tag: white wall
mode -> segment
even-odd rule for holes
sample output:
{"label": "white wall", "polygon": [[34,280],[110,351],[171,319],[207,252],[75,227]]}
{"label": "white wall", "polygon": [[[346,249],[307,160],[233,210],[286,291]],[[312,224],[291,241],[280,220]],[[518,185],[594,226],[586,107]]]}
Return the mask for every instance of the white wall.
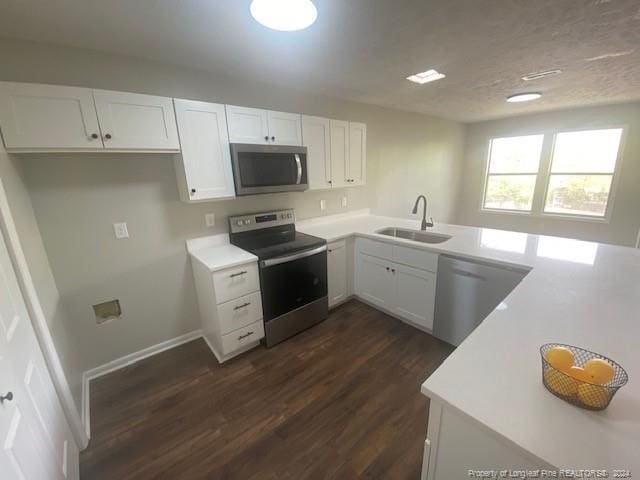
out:
{"label": "white wall", "polygon": [[[339,197],[348,196],[348,210],[369,207],[380,213],[407,216],[418,193],[426,193],[432,201],[431,213],[437,221],[451,221],[463,150],[464,126],[455,122],[350,102],[194,71],[190,71],[125,57],[18,42],[0,41],[1,80],[77,85],[284,110],[366,123],[368,127],[368,186],[335,191],[269,195],[187,206],[179,201],[171,155],[95,154],[20,155],[17,161],[23,166],[37,219],[58,288],[68,310],[67,330],[73,344],[79,348],[82,367],[88,369],[199,327],[199,321],[192,275],[184,244],[186,239],[226,231],[226,215],[293,206],[299,218],[343,212]],[[118,297],[125,312],[122,319],[97,327],[90,305]],[[112,222],[127,221],[131,239],[116,241],[113,236]],[[204,227],[204,213],[215,212],[218,224],[212,230]],[[319,199],[327,200],[327,211],[319,211]]]}
{"label": "white wall", "polygon": [[[463,185],[455,217],[456,223],[575,238],[631,246],[635,244],[640,224],[640,102],[626,104],[558,111],[472,124],[468,126],[465,159],[463,169]],[[489,140],[494,137],[573,129],[605,128],[626,125],[626,139],[621,159],[619,181],[615,196],[612,215],[609,223],[598,222],[575,219],[503,213],[484,212],[480,210],[486,166]]]}
{"label": "white wall", "polygon": [[15,224],[41,306],[47,319],[49,329],[66,376],[79,413],[81,402],[81,377],[82,371],[76,347],[71,336],[67,332],[66,327],[69,317],[63,306],[52,272],[34,213],[30,197],[24,184],[22,162],[14,156],[8,155],[0,143],[0,177],[4,185]]}

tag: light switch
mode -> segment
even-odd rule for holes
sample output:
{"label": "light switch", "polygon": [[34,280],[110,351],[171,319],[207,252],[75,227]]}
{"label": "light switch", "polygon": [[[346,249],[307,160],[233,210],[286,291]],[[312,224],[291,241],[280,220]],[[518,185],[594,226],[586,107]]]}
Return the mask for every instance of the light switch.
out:
{"label": "light switch", "polygon": [[347,206],[347,198],[348,197],[345,196],[341,197],[341,206],[344,208],[348,207]]}
{"label": "light switch", "polygon": [[214,227],[215,225],[215,215],[214,213],[210,213],[205,215],[205,222],[207,227]]}
{"label": "light switch", "polygon": [[320,200],[320,210],[322,211],[326,209],[326,200],[322,199],[324,200]]}
{"label": "light switch", "polygon": [[114,223],[113,225],[115,236],[118,240],[119,239],[129,238],[129,235],[127,226],[126,222],[122,222],[118,223]]}

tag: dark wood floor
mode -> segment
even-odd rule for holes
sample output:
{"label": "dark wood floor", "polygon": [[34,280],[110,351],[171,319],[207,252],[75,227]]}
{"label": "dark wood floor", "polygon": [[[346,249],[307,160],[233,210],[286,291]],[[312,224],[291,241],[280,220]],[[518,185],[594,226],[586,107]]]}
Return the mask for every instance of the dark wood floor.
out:
{"label": "dark wood floor", "polygon": [[360,478],[419,479],[429,402],[419,391],[420,385],[451,351],[451,347],[357,301],[351,301],[332,312],[325,322],[269,350],[260,347],[220,366],[201,338],[96,380],[91,383],[91,442],[81,456],[81,475],[83,480],[106,479],[112,480],[161,478],[172,479],[349,479]]}

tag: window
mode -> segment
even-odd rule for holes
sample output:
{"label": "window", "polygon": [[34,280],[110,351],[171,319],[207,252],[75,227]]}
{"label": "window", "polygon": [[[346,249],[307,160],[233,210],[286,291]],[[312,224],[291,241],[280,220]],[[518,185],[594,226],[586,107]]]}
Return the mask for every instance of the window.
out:
{"label": "window", "polygon": [[490,145],[489,166],[485,191],[484,208],[521,211],[531,211],[539,166],[544,135],[531,135],[518,137],[498,138],[492,139]]}
{"label": "window", "polygon": [[613,179],[622,131],[620,128],[603,130],[572,132],[565,132],[557,134],[553,151],[551,167],[546,196],[544,212],[552,213],[605,217]]}
{"label": "window", "polygon": [[613,179],[616,168],[622,134],[622,128],[564,132],[559,132],[545,142],[545,134],[491,139],[483,203],[483,209],[539,214],[565,215],[583,217],[605,217],[612,192]]}

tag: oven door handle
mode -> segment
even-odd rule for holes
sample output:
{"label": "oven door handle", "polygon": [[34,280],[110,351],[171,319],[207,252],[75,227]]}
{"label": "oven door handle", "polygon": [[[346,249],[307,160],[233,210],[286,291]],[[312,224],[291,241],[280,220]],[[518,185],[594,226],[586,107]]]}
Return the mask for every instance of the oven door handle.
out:
{"label": "oven door handle", "polygon": [[299,154],[295,154],[295,159],[297,167],[297,177],[296,184],[300,184],[301,183],[302,175],[302,167],[301,160]]}
{"label": "oven door handle", "polygon": [[322,246],[290,255],[281,257],[278,257],[261,261],[260,263],[261,267],[268,267],[304,258],[324,252],[327,250],[327,245],[322,245]]}

